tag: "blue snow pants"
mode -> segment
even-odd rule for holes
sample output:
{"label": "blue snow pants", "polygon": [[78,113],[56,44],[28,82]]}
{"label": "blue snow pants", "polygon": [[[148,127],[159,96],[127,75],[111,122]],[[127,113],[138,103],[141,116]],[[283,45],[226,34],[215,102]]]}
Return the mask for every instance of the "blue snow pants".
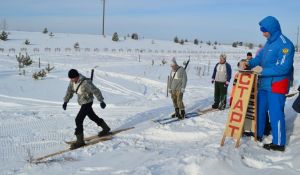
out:
{"label": "blue snow pants", "polygon": [[284,94],[279,94],[264,90],[258,90],[258,99],[257,97],[258,102],[257,109],[258,107],[257,118],[257,136],[259,137],[263,137],[264,132],[267,113],[269,110],[270,121],[272,130],[272,134],[273,138],[272,143],[276,145],[280,145],[281,146],[286,144],[286,135],[285,120],[284,109],[286,98]]}

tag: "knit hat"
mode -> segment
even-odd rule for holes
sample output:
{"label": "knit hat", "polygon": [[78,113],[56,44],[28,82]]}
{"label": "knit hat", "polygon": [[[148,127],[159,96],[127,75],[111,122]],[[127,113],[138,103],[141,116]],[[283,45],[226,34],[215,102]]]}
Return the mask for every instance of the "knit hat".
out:
{"label": "knit hat", "polygon": [[249,52],[248,51],[247,56],[252,56],[252,54],[253,53]]}
{"label": "knit hat", "polygon": [[71,69],[70,71],[69,69],[68,76],[70,78],[75,78],[79,76],[79,74],[77,70],[75,69]]}
{"label": "knit hat", "polygon": [[177,63],[175,57],[173,57],[171,61],[171,66],[173,66],[177,65]]}

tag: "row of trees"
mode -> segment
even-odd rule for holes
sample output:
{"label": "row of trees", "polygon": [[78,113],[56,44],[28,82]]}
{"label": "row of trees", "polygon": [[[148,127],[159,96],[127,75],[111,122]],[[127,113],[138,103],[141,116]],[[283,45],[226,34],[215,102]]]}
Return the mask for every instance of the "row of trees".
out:
{"label": "row of trees", "polygon": [[[232,43],[232,47],[236,47],[235,48],[239,46],[244,46],[250,48],[248,49],[253,49],[254,48],[254,44],[252,43],[245,43],[238,41]],[[262,47],[260,45],[262,44],[260,44],[259,47]]]}
{"label": "row of trees", "polygon": [[[187,39],[180,39],[176,36],[175,36],[173,41],[176,43],[182,44],[182,45],[187,42],[191,42]],[[193,44],[198,45],[200,44],[198,43],[202,44],[203,43],[202,39],[200,42],[198,39],[194,39],[193,42]],[[206,44],[208,45],[212,45],[212,43],[211,41],[207,41]],[[218,43],[216,40],[213,44],[216,45],[218,45]]]}
{"label": "row of trees", "polygon": [[[134,40],[138,40],[139,38],[138,34],[137,33],[133,33],[133,34],[130,35],[129,33],[127,36],[127,38],[130,38]],[[113,36],[112,37],[112,41],[116,41],[115,42],[119,41],[119,36],[117,32],[114,32]],[[123,38],[126,39],[126,37]]]}
{"label": "row of trees", "polygon": [[[48,29],[46,28],[45,27],[42,33],[44,34],[48,34]],[[49,35],[51,37],[55,36],[54,35],[53,32],[50,32]]]}
{"label": "row of trees", "polygon": [[[253,49],[254,45],[253,43],[245,43],[238,41],[232,43],[232,47],[244,46],[248,47],[249,49]],[[174,39],[174,42],[179,44],[184,45],[184,43],[189,42],[188,39],[180,39],[176,36]],[[8,38],[8,33],[7,33],[4,31],[2,31],[0,35],[0,40],[6,41]],[[119,36],[117,32],[115,32],[112,37],[112,41],[116,41],[115,42],[119,41]],[[139,38],[138,34],[137,33],[133,33],[131,36],[131,39],[138,40]],[[199,41],[198,39],[194,39],[193,43],[196,45],[199,45]],[[30,43],[30,42],[27,38],[24,43],[24,44],[29,45]],[[79,44],[78,42],[74,44],[74,48],[79,48]],[[46,34],[48,33],[48,29],[46,27],[43,31],[44,34]],[[211,41],[207,41],[206,44],[210,46],[211,45],[212,45]],[[54,35],[52,32],[48,35],[51,37],[55,36]],[[216,40],[213,44],[214,44],[215,46],[219,44],[218,43]],[[201,39],[200,43],[202,44],[203,42]],[[128,37],[130,37],[129,33],[127,36]],[[154,44],[154,41],[151,42]]]}
{"label": "row of trees", "polygon": [[[248,49],[252,49],[254,48],[254,44],[252,43],[245,43],[238,41],[232,43],[232,47],[244,46],[250,48]],[[174,42],[177,43],[182,44],[182,45],[187,42],[190,42],[187,39],[183,40],[184,39],[180,39],[176,36],[174,39]],[[216,41],[213,44],[211,41],[207,41],[206,44],[210,46],[213,45],[214,45],[215,48],[218,44],[219,45],[221,44]],[[198,39],[194,39],[193,44],[198,45],[200,44],[198,43],[201,43],[201,44],[203,43],[202,39],[200,42],[199,41]]]}

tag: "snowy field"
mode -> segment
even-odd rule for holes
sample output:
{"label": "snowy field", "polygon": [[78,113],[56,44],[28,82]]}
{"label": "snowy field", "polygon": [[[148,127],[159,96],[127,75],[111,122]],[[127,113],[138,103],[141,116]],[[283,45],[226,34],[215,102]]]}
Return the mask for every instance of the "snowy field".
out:
{"label": "snowy field", "polygon": [[[286,151],[282,153],[264,150],[261,146],[249,138],[242,138],[240,149],[235,149],[233,140],[227,139],[224,147],[219,147],[227,118],[228,110],[215,112],[166,125],[154,124],[153,119],[169,116],[173,109],[171,99],[166,97],[166,82],[170,69],[169,63],[162,65],[163,58],[168,61],[175,55],[181,65],[190,57],[191,61],[187,70],[188,82],[184,100],[187,112],[208,108],[213,103],[213,86],[210,82],[213,67],[218,61],[219,53],[226,53],[228,61],[235,71],[237,61],[245,56],[248,51],[255,53],[256,49],[250,50],[244,47],[234,48],[230,45],[217,45],[216,49],[205,44],[195,45],[188,43],[182,46],[171,41],[144,39],[137,41],[128,39],[115,43],[111,41],[111,37],[104,38],[94,35],[57,34],[52,38],[41,33],[19,32],[11,31],[7,42],[0,41],[0,73],[0,174],[25,174],[32,175],[69,174],[158,175],[162,174],[169,175],[207,175],[258,174],[287,175],[300,174],[300,116],[292,110],[291,105],[296,97],[288,98],[286,104],[287,144]],[[112,129],[124,128],[134,126],[134,129],[116,135],[112,140],[50,158],[43,163],[35,164],[26,162],[32,157],[39,157],[50,153],[68,148],[65,141],[74,139],[75,117],[79,109],[75,95],[65,111],[61,108],[68,83],[67,73],[70,68],[78,69],[83,75],[89,76],[91,69],[95,69],[94,83],[100,88],[108,105],[106,109],[101,109],[98,102],[94,101],[94,111],[106,121]],[[15,55],[21,51],[25,54],[25,48],[34,61],[32,65],[25,68],[25,75],[18,75],[24,71],[19,71]],[[40,57],[42,69],[49,64],[56,67],[47,77],[41,80],[32,80],[32,73],[38,71],[38,61]],[[101,129],[86,117],[84,124],[85,136],[94,135]],[[299,55],[295,55],[295,88],[300,84]],[[79,42],[81,50],[76,52],[73,48],[74,42]],[[30,39],[31,45],[27,46],[23,44],[26,39]],[[269,137],[264,139],[266,143],[272,141]]]}

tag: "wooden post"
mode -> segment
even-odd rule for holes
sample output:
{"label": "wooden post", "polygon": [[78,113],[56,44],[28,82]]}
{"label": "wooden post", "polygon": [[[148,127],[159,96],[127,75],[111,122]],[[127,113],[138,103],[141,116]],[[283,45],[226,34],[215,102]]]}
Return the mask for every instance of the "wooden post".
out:
{"label": "wooden post", "polygon": [[170,76],[168,76],[167,83],[167,93],[166,91],[167,95],[166,95],[168,98],[169,90],[169,84]]}
{"label": "wooden post", "polygon": [[256,73],[254,83],[254,102],[255,100],[254,107],[254,119],[252,123],[252,127],[254,130],[253,129],[254,135],[254,139],[256,143],[257,139],[257,111],[258,113],[257,108],[257,94],[258,90],[257,92],[258,75]]}

